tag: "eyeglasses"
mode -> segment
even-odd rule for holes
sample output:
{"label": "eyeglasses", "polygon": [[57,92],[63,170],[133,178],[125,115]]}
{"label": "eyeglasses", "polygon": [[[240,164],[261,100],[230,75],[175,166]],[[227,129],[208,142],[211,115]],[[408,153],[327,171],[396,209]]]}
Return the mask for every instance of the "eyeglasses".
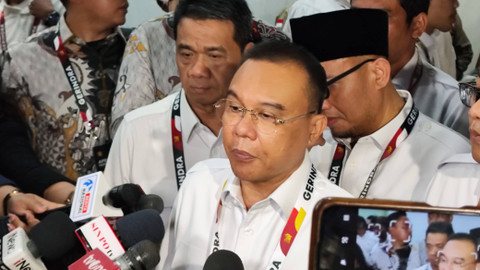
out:
{"label": "eyeglasses", "polygon": [[282,125],[307,116],[316,112],[317,111],[311,111],[305,114],[301,115],[285,120],[278,119],[275,115],[265,110],[255,110],[246,108],[232,100],[228,99],[222,99],[214,104],[217,114],[217,115],[225,126],[235,125],[239,123],[243,118],[246,113],[250,113],[250,114],[256,125],[256,129],[261,133],[266,134],[271,134],[276,132],[278,125]]}
{"label": "eyeglasses", "polygon": [[452,265],[452,269],[456,270],[460,270],[473,263],[476,263],[477,261],[478,256],[476,252],[474,252],[470,253],[474,256],[474,261],[468,262],[466,262],[464,258],[454,258],[450,261],[446,256],[442,250],[441,250],[437,252],[437,257],[439,260],[439,266],[446,265]]}
{"label": "eyeglasses", "polygon": [[346,71],[327,81],[327,86],[329,86],[341,79],[347,76],[355,71],[359,69],[365,64],[369,62],[375,61],[377,59],[368,59],[360,63]]}
{"label": "eyeglasses", "polygon": [[476,101],[480,99],[480,88],[476,87],[474,82],[470,82],[472,83],[459,83],[459,88],[460,98],[463,104],[468,107],[471,107]]}

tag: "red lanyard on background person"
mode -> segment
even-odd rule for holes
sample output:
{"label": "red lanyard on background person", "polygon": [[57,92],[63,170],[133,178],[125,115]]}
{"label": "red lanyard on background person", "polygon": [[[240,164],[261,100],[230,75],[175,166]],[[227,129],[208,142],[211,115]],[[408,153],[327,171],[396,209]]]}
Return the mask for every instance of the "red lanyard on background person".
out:
{"label": "red lanyard on background person", "polygon": [[[2,51],[3,53],[7,51],[8,47],[6,35],[5,18],[5,10],[2,10],[0,14],[0,31],[1,45]],[[36,33],[41,20],[38,18],[34,17],[34,21],[32,27],[32,28],[29,34],[32,35],[30,34]]]}
{"label": "red lanyard on background person", "polygon": [[92,114],[91,109],[89,109],[79,81],[75,73],[72,65],[69,59],[67,50],[64,45],[60,36],[60,27],[58,24],[53,42],[54,46],[57,56],[61,63],[71,88],[72,93],[75,98],[77,106],[79,107],[84,126],[88,134],[94,127]]}
{"label": "red lanyard on background person", "polygon": [[[411,132],[415,124],[418,117],[419,112],[417,108],[412,103],[412,108],[409,114],[388,144],[382,155],[380,159],[373,169],[370,173],[367,179],[363,189],[358,198],[366,198],[370,187],[375,175],[377,169],[380,163],[391,155],[399,144],[405,140]],[[335,151],[330,170],[329,175],[329,179],[333,184],[339,185],[340,176],[343,168],[343,162],[345,155],[345,145],[338,143]],[[399,136],[403,134],[405,136]]]}
{"label": "red lanyard on background person", "polygon": [[181,128],[180,101],[181,94],[182,90],[176,96],[172,107],[171,122],[172,140],[172,144],[174,160],[175,174],[176,172],[177,188],[179,189],[182,184],[186,174],[186,169],[184,153],[183,148],[183,144]]}
{"label": "red lanyard on background person", "polygon": [[[295,205],[290,214],[286,224],[283,230],[276,248],[266,269],[280,269],[283,262],[288,253],[291,246],[296,238],[296,236],[302,225],[307,213],[305,209],[308,209],[309,201],[311,199],[314,192],[314,182],[319,174],[312,164],[308,178],[305,181],[305,187],[301,191],[297,198]],[[220,198],[218,203],[213,235],[211,251],[212,253],[220,250],[219,220],[223,206],[221,198]],[[221,194],[222,194],[229,180],[228,179],[224,182]]]}

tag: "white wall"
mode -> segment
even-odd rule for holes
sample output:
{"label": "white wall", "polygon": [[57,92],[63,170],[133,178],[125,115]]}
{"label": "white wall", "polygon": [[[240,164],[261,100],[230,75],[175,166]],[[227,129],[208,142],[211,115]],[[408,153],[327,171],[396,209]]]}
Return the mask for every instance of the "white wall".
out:
{"label": "white wall", "polygon": [[[464,29],[468,36],[472,44],[474,51],[474,57],[468,71],[473,70],[473,65],[475,64],[479,54],[480,46],[480,1],[476,0],[459,0],[460,4],[458,11],[462,19]],[[134,27],[147,20],[158,16],[164,13],[158,6],[155,0],[129,0],[130,5],[127,17],[126,27]],[[274,24],[276,15],[285,7],[296,0],[247,0],[247,1],[252,12],[255,17],[263,20],[272,25]],[[320,2],[324,0],[316,0]]]}

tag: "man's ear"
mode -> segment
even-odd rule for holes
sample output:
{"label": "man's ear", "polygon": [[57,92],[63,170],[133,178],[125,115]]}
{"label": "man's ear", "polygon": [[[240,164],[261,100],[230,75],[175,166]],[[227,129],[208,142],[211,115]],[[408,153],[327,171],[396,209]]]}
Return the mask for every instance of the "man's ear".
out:
{"label": "man's ear", "polygon": [[383,89],[390,81],[390,76],[391,68],[390,63],[386,58],[380,57],[374,61],[374,67],[375,84],[377,89]]}
{"label": "man's ear", "polygon": [[255,45],[254,44],[253,42],[250,42],[246,44],[244,48],[243,53],[244,53]]}
{"label": "man's ear", "polygon": [[310,126],[310,130],[308,144],[308,149],[310,150],[313,146],[317,145],[321,146],[325,144],[325,141],[323,137],[323,133],[327,126],[327,117],[323,114],[319,113],[321,114],[315,114],[311,116]]}
{"label": "man's ear", "polygon": [[423,32],[425,32],[426,27],[428,22],[427,15],[427,14],[422,12],[420,13],[412,19],[412,21],[410,25],[410,27],[412,31],[412,38],[416,40],[417,39],[421,36]]}

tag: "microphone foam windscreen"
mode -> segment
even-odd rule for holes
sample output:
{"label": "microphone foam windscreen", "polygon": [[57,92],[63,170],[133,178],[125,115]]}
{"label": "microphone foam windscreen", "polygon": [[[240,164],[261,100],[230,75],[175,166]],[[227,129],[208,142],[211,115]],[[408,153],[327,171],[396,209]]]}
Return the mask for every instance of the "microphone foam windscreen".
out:
{"label": "microphone foam windscreen", "polygon": [[123,256],[129,261],[130,265],[130,269],[140,270],[147,269],[154,269],[160,261],[160,257],[159,252],[160,246],[157,244],[149,240],[143,240],[135,245],[128,249]]}
{"label": "microphone foam windscreen", "polygon": [[228,250],[219,250],[212,253],[207,259],[204,265],[203,270],[244,270],[243,264],[239,256],[233,252]]}
{"label": "microphone foam windscreen", "polygon": [[151,209],[145,209],[127,215],[119,219],[116,223],[116,230],[120,240],[124,248],[127,249],[139,242],[143,240],[150,240],[155,243],[160,244],[164,236],[165,230],[163,222],[158,211]]}
{"label": "microphone foam windscreen", "polygon": [[47,260],[55,260],[63,256],[76,245],[76,240],[75,231],[76,227],[73,221],[69,217],[68,215],[62,212],[53,212],[48,215],[39,223],[31,229],[29,235],[30,239],[34,244],[40,256],[41,256]]}

